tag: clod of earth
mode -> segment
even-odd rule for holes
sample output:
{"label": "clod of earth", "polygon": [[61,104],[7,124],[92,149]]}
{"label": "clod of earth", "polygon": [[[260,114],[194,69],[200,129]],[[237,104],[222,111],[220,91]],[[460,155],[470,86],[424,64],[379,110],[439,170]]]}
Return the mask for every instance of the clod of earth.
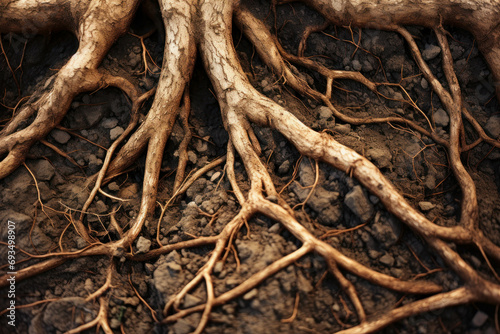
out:
{"label": "clod of earth", "polygon": [[[4,224],[8,219],[24,224],[17,231],[16,281],[20,289],[41,275],[54,275],[48,292],[29,295],[18,308],[20,331],[80,333],[96,326],[106,333],[159,331],[168,333],[237,332],[251,331],[373,333],[419,314],[472,303],[494,305],[492,310],[470,315],[470,328],[497,329],[500,300],[500,230],[498,190],[494,185],[494,170],[499,170],[498,105],[500,89],[500,5],[495,1],[378,0],[372,1],[305,0],[298,4],[281,1],[158,0],[46,1],[0,0],[0,34],[2,81],[0,156],[2,246],[8,247]],[[76,35],[77,45],[66,35],[54,35],[76,45],[70,57],[45,66],[38,64],[51,33],[66,30]],[[276,323],[257,328],[260,310]],[[7,286],[7,261],[3,257],[0,286]],[[481,70],[481,80],[471,77],[469,59]],[[459,29],[469,30],[471,45],[453,37],[469,35]],[[40,78],[32,88],[22,75]],[[80,280],[79,289],[65,289],[66,284]],[[399,150],[393,150],[400,137],[408,139]],[[309,297],[321,289],[322,297],[314,302]],[[12,208],[30,199],[32,207]],[[383,310],[377,303],[385,298]],[[162,54],[153,50],[163,45]]]}

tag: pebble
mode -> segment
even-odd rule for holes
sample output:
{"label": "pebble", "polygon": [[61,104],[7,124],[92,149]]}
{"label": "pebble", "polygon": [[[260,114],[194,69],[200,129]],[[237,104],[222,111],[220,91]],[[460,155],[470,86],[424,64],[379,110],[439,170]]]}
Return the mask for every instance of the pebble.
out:
{"label": "pebble", "polygon": [[297,275],[297,287],[299,291],[307,294],[308,293],[314,290],[314,289],[310,281],[306,278],[305,278],[301,272],[298,272]]}
{"label": "pebble", "polygon": [[67,132],[56,129],[54,129],[50,134],[55,141],[61,144],[65,144],[69,141],[71,137]]}
{"label": "pebble", "polygon": [[423,202],[419,202],[418,204],[421,210],[425,212],[432,210],[436,205],[430,202],[426,201],[421,201]]}
{"label": "pebble", "polygon": [[347,134],[351,132],[351,125],[349,124],[336,124],[334,128],[334,132],[335,131],[341,134]]}
{"label": "pebble", "polygon": [[385,254],[381,257],[380,257],[379,261],[383,264],[388,267],[392,267],[394,265],[395,261],[394,257],[389,254]]}
{"label": "pebble", "polygon": [[484,127],[485,130],[492,138],[497,139],[500,135],[500,116],[496,115],[489,118],[485,126]]}
{"label": "pebble", "polygon": [[112,182],[108,185],[108,189],[111,191],[118,191],[120,188],[116,182]]}
{"label": "pebble", "polygon": [[385,224],[381,223],[376,223],[372,225],[372,229],[371,229],[373,237],[379,242],[387,249],[389,248],[397,242],[398,238],[391,227]]}
{"label": "pebble", "polygon": [[115,128],[118,124],[118,119],[114,118],[107,118],[103,120],[101,124],[103,125],[101,126],[107,129],[111,129]]}
{"label": "pebble", "polygon": [[449,117],[446,111],[440,108],[436,111],[435,111],[433,116],[435,124],[438,127],[446,127],[449,123]]}
{"label": "pebble", "polygon": [[424,88],[424,90],[427,89],[429,86],[428,81],[424,78],[422,78],[420,84],[423,90]]}
{"label": "pebble", "polygon": [[[90,127],[94,126],[102,117],[105,111],[105,106],[103,105],[98,105],[94,106],[88,106],[84,114],[87,122]],[[83,102],[87,104],[89,103],[87,102]]]}
{"label": "pebble", "polygon": [[269,232],[273,233],[277,233],[280,229],[280,223],[277,223],[273,225],[269,228]]}
{"label": "pebble", "polygon": [[123,127],[117,126],[110,130],[110,139],[113,140],[117,139],[124,131]]}
{"label": "pebble", "polygon": [[278,169],[278,173],[283,174],[285,174],[289,172],[290,168],[290,162],[289,160],[285,160],[279,167]]}
{"label": "pebble", "polygon": [[186,334],[191,333],[193,329],[194,329],[190,323],[187,319],[179,319],[179,320],[175,322],[176,323],[172,326],[174,334]]}
{"label": "pebble", "polygon": [[363,221],[370,219],[374,212],[373,206],[368,199],[363,190],[360,186],[355,186],[345,197],[344,202],[347,207],[358,217]]}
{"label": "pebble", "polygon": [[130,198],[131,198],[137,195],[139,191],[139,186],[135,183],[130,185],[125,188],[121,189],[118,195],[118,197],[127,199]]}
{"label": "pebble", "polygon": [[381,253],[378,251],[372,249],[368,251],[368,254],[371,259],[378,259],[380,257]]}
{"label": "pebble", "polygon": [[352,63],[352,68],[356,71],[361,71],[362,67],[361,63],[357,60],[353,60]]}
{"label": "pebble", "polygon": [[99,200],[96,204],[96,208],[98,213],[103,213],[107,211],[107,207],[105,203],[101,200]]}
{"label": "pebble", "polygon": [[221,175],[221,172],[219,171],[217,172],[215,172],[210,179],[211,183],[212,182],[216,181]]}
{"label": "pebble", "polygon": [[367,157],[371,159],[375,164],[377,167],[382,168],[391,167],[392,155],[388,148],[384,146],[381,146],[383,147],[369,149],[367,152]]}
{"label": "pebble", "polygon": [[328,119],[331,117],[333,117],[333,113],[332,112],[328,107],[322,106],[318,108],[318,115],[320,119]]}
{"label": "pebble", "polygon": [[481,327],[487,320],[488,319],[488,315],[485,313],[481,311],[478,311],[474,316],[472,320],[472,325],[476,327]]}
{"label": "pebble", "polygon": [[213,272],[216,274],[220,273],[223,270],[224,264],[222,261],[218,261],[214,266]]}
{"label": "pebble", "polygon": [[255,289],[253,289],[246,293],[243,297],[244,300],[250,300],[254,298],[258,295],[258,290],[254,288]]}
{"label": "pebble", "polygon": [[191,294],[186,294],[185,298],[184,299],[183,305],[185,308],[189,308],[200,304],[202,303],[202,300],[199,298]]}
{"label": "pebble", "polygon": [[37,181],[50,181],[54,175],[55,173],[54,169],[50,162],[44,159],[40,160],[38,160],[31,166],[32,170],[32,171],[35,175],[37,179]]}
{"label": "pebble", "polygon": [[433,59],[438,56],[441,52],[441,48],[439,46],[433,45],[426,45],[426,47],[424,51],[422,52],[422,56],[425,60],[429,60]]}
{"label": "pebble", "polygon": [[137,241],[136,243],[137,253],[146,253],[150,250],[151,244],[151,240],[147,239],[142,236],[140,236]]}
{"label": "pebble", "polygon": [[121,323],[118,319],[114,318],[111,318],[110,322],[110,326],[111,328],[116,329],[120,328],[121,324]]}
{"label": "pebble", "polygon": [[189,161],[193,164],[196,164],[198,159],[196,155],[193,151],[188,151],[187,153]]}

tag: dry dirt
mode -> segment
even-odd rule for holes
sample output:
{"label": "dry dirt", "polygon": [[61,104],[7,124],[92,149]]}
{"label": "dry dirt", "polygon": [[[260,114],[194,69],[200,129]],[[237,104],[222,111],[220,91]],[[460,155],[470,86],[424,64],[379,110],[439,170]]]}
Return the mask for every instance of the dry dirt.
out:
{"label": "dry dirt", "polygon": [[[35,254],[43,254],[57,247],[62,232],[65,249],[76,250],[85,244],[75,233],[63,212],[75,216],[89,194],[84,182],[102,166],[106,148],[129,123],[129,102],[119,90],[110,88],[77,96],[61,126],[72,131],[55,130],[45,139],[70,156],[78,166],[40,142],[31,149],[26,165],[0,182],[0,203],[1,241],[6,241],[7,220],[15,221],[18,247]],[[280,79],[263,65],[247,40],[235,28],[233,37],[241,60],[255,87],[290,110],[313,129],[329,131],[335,139],[371,159],[397,187],[411,203],[440,225],[455,225],[460,211],[460,190],[448,167],[446,152],[424,136],[392,124],[351,126],[334,119],[329,110],[281,85]],[[399,278],[410,279],[420,275],[451,290],[461,282],[419,238],[395,219],[355,179],[319,163],[319,185],[305,206],[296,206],[296,215],[305,226],[319,237],[332,230],[353,229],[324,238],[343,253],[372,268]],[[353,308],[335,280],[329,275],[323,258],[310,254],[241,297],[214,309],[205,333],[331,333],[356,323]],[[201,314],[194,314],[172,324],[156,325],[144,301],[159,314],[168,299],[189,281],[208,258],[211,249],[207,247],[173,252],[145,262],[134,262],[116,259],[117,269],[110,298],[110,323],[115,332],[188,334],[196,327]],[[448,117],[420,74],[401,37],[393,33],[368,30],[331,26],[309,38],[305,54],[332,68],[359,70],[373,81],[401,83],[440,131],[446,134]],[[18,306],[44,300],[53,301],[18,310],[15,329],[6,326],[6,316],[2,315],[0,333],[61,333],[94,318],[99,308],[97,303],[85,302],[85,298],[104,283],[111,259],[96,257],[72,260],[49,272],[16,284],[16,302]],[[237,213],[238,205],[221,166],[201,177],[167,212],[160,227],[163,244],[216,234]],[[224,292],[278,258],[295,250],[301,244],[278,224],[264,217],[256,217],[249,222],[250,232],[243,228],[235,242],[239,266],[232,252],[224,265],[216,266],[214,281],[216,294]],[[0,36],[11,64],[17,71],[22,96],[28,96],[76,50],[76,40],[66,32],[45,37],[34,36],[27,40],[7,35]],[[450,28],[453,37],[450,41],[457,72],[467,102],[481,124],[493,135],[500,133],[499,104],[492,94],[491,76],[470,35]],[[225,153],[228,136],[223,127],[218,106],[203,68],[198,64],[190,87],[192,104],[190,124],[195,135],[189,146],[189,169],[195,170]],[[301,156],[282,136],[268,129],[254,127],[268,166],[282,195],[292,207],[306,199],[315,178],[315,162]],[[494,306],[478,304],[452,308],[412,317],[385,328],[384,333],[495,333]],[[485,143],[462,156],[477,186],[481,216],[480,227],[496,244],[500,244],[500,152]],[[91,208],[88,221],[104,240],[118,237],[118,231],[110,226],[111,211],[122,228],[138,213],[144,161],[140,160],[129,173],[116,178],[103,189],[110,194],[130,200],[123,203],[100,195]],[[406,103],[387,100],[350,81],[338,81],[333,96],[334,103],[346,114],[361,117],[392,114],[403,115],[424,125],[424,118]],[[156,85],[155,73],[144,76],[140,40],[128,33],[117,42],[101,66],[113,73],[126,76],[145,91]],[[306,25],[322,23],[322,18],[303,5],[279,6],[277,21],[280,41],[290,51],[295,51],[299,43],[298,34]],[[389,291],[348,274],[359,294],[369,316],[419,298]],[[183,137],[182,127],[177,126],[165,152],[158,202],[164,203],[170,196],[177,159],[176,150]],[[437,42],[428,29],[411,27],[435,74],[443,77]],[[0,102],[11,107],[18,101],[17,89],[3,55],[0,59]],[[139,254],[155,247],[156,221],[149,221],[135,245],[134,251]],[[481,255],[476,249],[462,248],[459,253],[485,275],[491,275]],[[158,31],[144,41],[156,64],[160,64],[163,46]],[[140,13],[131,27],[134,34],[144,34],[155,26]],[[184,308],[204,301],[204,286],[200,285],[183,303]],[[326,83],[317,75],[299,67],[304,78],[321,91]],[[384,88],[380,91],[389,98],[399,99],[401,93],[396,89]],[[242,164],[236,162],[236,173],[244,185],[246,175]],[[3,122],[10,117],[11,110],[0,106],[0,118]],[[268,6],[255,8],[255,14],[263,19],[268,13]],[[299,312],[293,322],[285,322],[292,314],[297,299]],[[1,289],[1,309],[5,309],[7,290]],[[35,175],[43,208],[39,203],[34,180],[28,169]],[[0,265],[6,264],[6,252],[2,251]],[[21,268],[23,255],[18,251],[17,264]],[[209,226],[213,213],[218,213],[217,219]]]}

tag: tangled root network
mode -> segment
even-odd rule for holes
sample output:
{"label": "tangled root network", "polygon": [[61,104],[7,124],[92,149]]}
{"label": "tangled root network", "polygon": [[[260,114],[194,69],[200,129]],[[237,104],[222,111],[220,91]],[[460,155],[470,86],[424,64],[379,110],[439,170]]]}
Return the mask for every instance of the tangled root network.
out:
{"label": "tangled root network", "polygon": [[[242,318],[244,306],[273,282],[279,282],[292,304],[274,327],[263,327],[258,331],[366,333],[396,326],[410,317],[460,305],[487,305],[492,325],[499,333],[500,277],[500,224],[497,189],[492,181],[485,181],[468,159],[485,153],[498,154],[499,133],[485,115],[498,113],[500,70],[500,3],[492,0],[413,0],[339,1],[335,0],[273,1],[162,0],[154,1],[125,0],[0,0],[0,37],[2,56],[0,164],[3,254],[15,254],[15,268],[2,256],[2,299],[12,287],[9,277],[16,276],[18,329],[24,321],[33,333],[74,333],[102,331],[106,333],[145,332],[185,333],[222,332],[220,313]],[[109,91],[124,104],[120,118],[129,122],[97,150],[104,152],[96,170],[84,169],[75,153],[50,139],[55,131],[87,143],[93,140],[67,121],[95,106],[93,97]],[[41,295],[21,302],[22,289],[42,276],[68,273],[68,268],[86,258],[104,265],[97,285],[80,294],[51,298]],[[44,39],[59,30],[76,35],[75,52],[45,73],[27,94],[22,77],[24,53],[34,37]],[[367,153],[345,123],[357,129],[383,129],[422,144],[409,158],[386,163]],[[77,180],[84,198],[71,205],[63,200],[47,200],[48,187],[30,162],[50,152],[75,172],[56,183],[59,188]],[[411,276],[374,264],[356,244],[385,243],[382,231],[398,229],[397,241],[415,265]],[[10,212],[13,178],[28,171],[31,191],[36,191],[35,204],[30,208],[32,227],[17,227],[16,244],[9,243],[7,222],[18,220]],[[417,159],[431,151],[440,153],[441,163],[428,162],[428,170],[443,169],[443,181],[427,190],[408,194],[398,180],[398,162],[409,160],[413,184],[427,184],[419,176]],[[486,63],[491,97],[484,103],[473,103],[458,68],[467,62],[473,51]],[[368,36],[389,36],[401,42],[399,62],[388,76],[375,48],[364,43]],[[127,289],[151,320],[147,330],[126,323],[114,299]],[[137,43],[140,72],[109,66],[125,40]],[[307,294],[323,287],[336,306],[321,314],[325,324],[315,319]],[[215,209],[203,207],[196,197],[200,182],[213,185],[213,194],[224,192],[225,204]],[[457,209],[446,217],[433,214],[426,198],[445,198],[447,191]],[[284,283],[280,275],[306,267],[311,260],[325,273],[315,278],[297,274],[297,282]],[[373,296],[366,296],[367,286],[389,292],[400,300],[382,309],[373,306]],[[276,241],[262,250],[266,263],[253,266],[255,258],[241,253],[264,237]],[[151,289],[167,286],[164,291],[149,292],[138,289],[135,268],[150,268]],[[474,39],[461,63],[457,61],[455,31]],[[74,309],[49,325],[42,314],[64,302]],[[133,216],[125,212],[135,206],[123,190],[135,180],[142,183]],[[290,169],[273,165],[286,149],[297,163]],[[209,147],[214,157],[196,162],[192,151],[194,147]],[[35,246],[37,233],[51,238],[53,246],[42,251]],[[173,220],[193,211],[195,230]],[[413,94],[412,81],[428,91],[427,101]],[[179,275],[189,269],[185,281],[165,283],[171,273]],[[334,190],[334,182],[350,183],[351,192]],[[428,256],[423,260],[407,243],[417,244]],[[204,122],[220,122],[208,132],[199,130]],[[443,284],[443,274],[455,277],[457,284]],[[213,100],[217,114],[208,112],[205,100]],[[350,62],[350,66],[327,52],[332,49]],[[362,55],[376,61],[370,66],[357,60]],[[435,119],[437,110],[448,118],[446,124]],[[357,91],[365,92],[366,105],[356,99]],[[383,246],[374,245],[369,257],[374,258]],[[312,109],[321,110],[322,120],[317,120]],[[52,233],[37,225],[45,220]],[[273,135],[283,143],[272,148]],[[149,24],[151,32],[135,33]],[[494,199],[482,206],[483,195]],[[164,47],[156,56],[152,45]],[[259,304],[251,303],[252,312],[258,312]],[[96,205],[106,208],[96,213]],[[168,270],[158,270],[165,262]],[[309,322],[300,314],[310,314]],[[5,303],[3,313],[10,314]]]}

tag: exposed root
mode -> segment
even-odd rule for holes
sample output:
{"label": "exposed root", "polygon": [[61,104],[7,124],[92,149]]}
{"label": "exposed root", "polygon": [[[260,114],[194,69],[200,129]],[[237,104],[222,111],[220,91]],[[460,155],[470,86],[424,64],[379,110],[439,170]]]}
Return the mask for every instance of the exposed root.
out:
{"label": "exposed root", "polygon": [[[68,22],[59,16],[61,12],[70,13],[69,5],[55,1],[43,8],[33,3],[31,16],[23,18],[15,14],[22,1],[12,1],[0,15],[0,31],[16,31],[15,24],[38,22],[40,10],[64,21],[59,23],[44,23],[50,28],[71,28],[80,42],[78,52],[24,104],[0,133],[0,178],[6,177],[22,163],[31,146],[42,139],[60,123],[77,94],[113,86],[125,92],[132,104],[130,122],[125,131],[109,146],[101,171],[88,182],[94,186],[76,221],[66,213],[76,231],[89,245],[77,251],[63,252],[64,229],[59,241],[59,252],[35,255],[22,251],[31,261],[38,258],[42,261],[18,270],[16,277],[18,281],[55,268],[68,260],[84,256],[109,256],[111,261],[105,284],[85,300],[99,299],[100,309],[95,320],[67,332],[75,334],[99,325],[105,333],[112,333],[108,320],[108,299],[102,296],[110,289],[115,271],[112,257],[143,262],[173,251],[193,247],[214,246],[207,261],[190,281],[165,303],[162,323],[175,321],[195,312],[203,312],[194,333],[202,333],[209,321],[212,310],[248,292],[275,274],[313,252],[325,260],[329,272],[336,280],[354,308],[350,310],[342,299],[347,314],[357,315],[358,325],[340,332],[345,333],[374,332],[396,321],[424,312],[472,302],[500,303],[500,284],[486,278],[465,261],[447,242],[477,245],[496,280],[500,280],[489,258],[500,261],[500,247],[487,238],[478,226],[479,215],[475,184],[461,159],[461,153],[471,149],[483,141],[495,147],[500,147],[500,142],[488,136],[464,105],[443,23],[455,23],[447,10],[431,12],[418,6],[419,1],[409,2],[404,18],[390,6],[389,0],[361,4],[348,9],[334,1],[306,1],[326,17],[326,23],[305,29],[296,56],[286,52],[264,24],[236,1],[159,1],[165,26],[165,46],[162,69],[157,88],[143,94],[129,80],[108,74],[98,67],[114,41],[128,26],[138,1],[121,2],[119,7],[111,0],[78,5],[74,12],[75,22]],[[445,292],[438,284],[422,280],[404,281],[372,269],[350,258],[324,240],[329,237],[364,227],[368,222],[347,230],[333,230],[318,237],[296,218],[294,211],[277,191],[263,157],[261,146],[251,124],[268,127],[277,131],[293,144],[300,154],[315,160],[316,174],[312,188],[302,205],[307,203],[319,182],[319,160],[356,179],[385,205],[386,209],[426,242],[462,280],[464,286]],[[462,201],[459,225],[452,227],[439,226],[411,206],[379,169],[366,158],[338,142],[326,132],[314,132],[283,107],[258,92],[250,83],[237,57],[231,36],[233,14],[237,24],[255,47],[263,62],[284,82],[298,93],[323,103],[339,119],[354,124],[397,123],[432,139],[447,151],[451,171],[460,186]],[[355,42],[351,24],[380,27],[397,32],[405,39],[420,70],[450,116],[449,140],[439,136],[428,118],[400,84],[376,83],[357,72],[332,70],[304,56],[307,40],[311,32],[323,30],[330,23],[348,25],[357,52],[362,36]],[[160,236],[161,224],[166,211],[203,173],[225,162],[225,174],[240,205],[239,211],[217,235],[200,237],[189,234],[194,239],[171,244],[162,244]],[[249,238],[251,219],[260,213],[277,222],[302,244],[298,249],[276,260],[232,289],[217,296],[212,273],[216,264],[225,263],[230,253],[234,253],[237,269],[240,265],[234,242],[244,224]],[[188,147],[193,136],[189,123],[191,108],[189,84],[198,50],[220,105],[224,126],[228,133],[227,155],[215,160],[186,177]],[[85,225],[85,215],[99,192],[115,200],[121,200],[104,192],[100,187],[125,171],[146,150],[146,160],[139,212],[126,229],[119,226],[113,211],[110,215],[110,223],[118,233],[120,239],[105,243]],[[373,117],[361,119],[345,115],[336,109],[331,100],[334,80],[355,80],[382,97],[377,89],[382,85],[395,85],[406,94],[405,102],[428,120],[425,126],[402,117]],[[133,254],[132,245],[154,213],[164,151],[176,121],[183,125],[184,137],[178,148],[179,160],[170,199],[162,205],[156,233],[157,247],[143,254]],[[382,287],[404,294],[431,295],[375,316],[368,315],[354,286],[345,272]],[[420,24],[433,28],[442,52],[442,65],[449,88],[445,88],[434,75],[425,61],[413,37],[401,24]],[[326,92],[318,92],[292,71],[288,63],[293,63],[318,73],[326,79]],[[204,304],[185,309],[179,309],[184,297],[204,282],[206,297]],[[237,154],[241,158],[251,188],[246,192],[239,186],[234,167]],[[500,62],[495,58],[500,52],[497,45],[485,55],[495,76],[500,78]],[[500,27],[477,21],[475,33],[489,31],[496,42],[500,41]],[[463,116],[477,132],[478,139],[469,145],[464,139]],[[139,124],[140,109],[145,101],[154,95],[154,101],[143,122]],[[157,323],[156,312],[138,293],[129,277],[130,285]],[[145,76],[151,71],[142,35],[141,40]],[[297,292],[292,314],[284,323],[294,321],[298,314],[299,296]],[[415,276],[419,278],[442,269],[430,269],[415,256],[426,272]],[[390,23],[378,18],[384,10],[394,15]],[[486,4],[480,11],[488,18],[496,11]],[[40,205],[45,213],[36,179],[28,168],[34,179]],[[458,5],[457,16],[466,18],[467,11]],[[57,152],[75,164],[67,154],[46,143]],[[428,6],[436,10],[438,2],[429,0]],[[424,22],[416,9],[428,13]],[[1,276],[0,286],[7,285],[6,276]],[[481,39],[481,50],[489,43]],[[218,213],[214,213],[208,225],[212,224]],[[347,326],[334,314],[341,327]]]}

